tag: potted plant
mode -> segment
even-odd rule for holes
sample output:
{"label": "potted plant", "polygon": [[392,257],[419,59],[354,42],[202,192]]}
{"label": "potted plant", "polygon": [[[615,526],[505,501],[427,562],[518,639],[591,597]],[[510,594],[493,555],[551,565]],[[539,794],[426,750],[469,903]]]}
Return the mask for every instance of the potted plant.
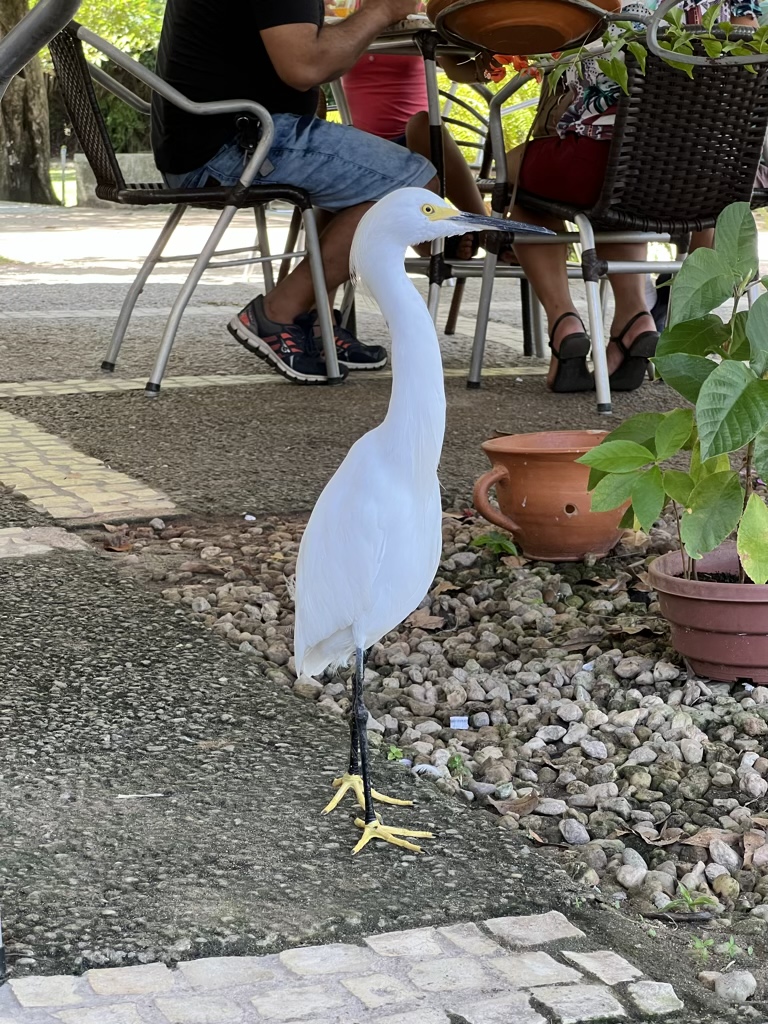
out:
{"label": "potted plant", "polygon": [[[631,502],[621,525],[637,524],[647,532],[668,506],[672,510],[679,548],[655,560],[649,568],[650,582],[658,594],[661,610],[671,624],[673,645],[696,673],[718,680],[768,682],[768,508],[763,494],[756,489],[755,476],[768,479],[768,294],[762,294],[747,311],[738,308],[759,270],[756,226],[748,204],[738,202],[726,208],[717,220],[714,249],[698,249],[687,258],[671,288],[669,326],[662,334],[653,363],[661,377],[686,403],[666,413],[640,413],[625,422],[579,460],[589,467],[593,511],[614,509]],[[712,311],[731,302],[731,317],[725,322]]]}

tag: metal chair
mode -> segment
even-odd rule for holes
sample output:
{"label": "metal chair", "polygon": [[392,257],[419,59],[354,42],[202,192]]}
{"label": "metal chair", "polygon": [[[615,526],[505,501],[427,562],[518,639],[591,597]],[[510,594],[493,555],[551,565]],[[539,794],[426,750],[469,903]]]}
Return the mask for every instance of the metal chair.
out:
{"label": "metal chair", "polygon": [[[194,264],[173,305],[145,392],[149,395],[158,394],[183,312],[207,266],[221,267],[257,263],[264,264],[267,287],[271,282],[271,262],[290,254],[270,254],[266,237],[265,205],[274,200],[286,201],[301,213],[307,249],[292,255],[309,255],[329,384],[341,383],[315,218],[309,194],[302,189],[280,184],[251,184],[270,148],[274,132],[272,120],[262,105],[245,100],[193,103],[146,68],[76,22],[72,22],[49,43],[53,63],[65,103],[79,142],[97,180],[96,193],[99,198],[127,206],[171,205],[173,209],[123,302],[101,369],[113,371],[135,304],[156,264],[163,262],[194,260]],[[232,114],[234,135],[236,118],[249,117],[258,121],[261,135],[254,151],[249,155],[239,182],[234,187],[170,188],[163,184],[125,183],[94,92],[94,80],[137,109],[149,113],[149,105],[100,69],[86,62],[82,43],[88,44],[178,107],[195,114]],[[196,256],[163,257],[163,251],[187,209],[194,207],[222,211],[201,252]],[[215,257],[254,251],[252,247],[217,251],[218,244],[239,209],[254,209],[262,254],[244,259],[210,261]]]}
{"label": "metal chair", "polygon": [[40,50],[44,48],[55,34],[70,21],[79,8],[81,0],[42,0],[30,11],[0,41],[0,98],[1,100],[10,82]]}
{"label": "metal chair", "polygon": [[[749,201],[768,122],[768,66],[755,57],[756,74],[738,66],[739,59],[711,62],[698,59],[693,81],[655,54],[650,41],[645,75],[627,52],[628,94],[620,97],[604,186],[596,204],[587,210],[545,200],[518,190],[515,201],[528,208],[576,223],[578,232],[552,236],[552,242],[576,241],[581,243],[580,263],[570,269],[570,276],[583,278],[586,287],[599,413],[612,412],[599,293],[600,280],[610,273],[678,272],[681,262],[607,262],[596,257],[595,242],[673,241],[697,230],[712,227],[719,213],[732,202]],[[495,254],[488,253],[485,262],[468,386],[479,387],[492,288],[495,276],[521,276],[519,268],[497,268]],[[492,101],[490,131],[496,159],[497,181],[492,203],[494,215],[501,217],[512,196],[505,172],[499,109],[516,85],[513,81]],[[661,16],[674,4],[667,2],[656,13]]]}

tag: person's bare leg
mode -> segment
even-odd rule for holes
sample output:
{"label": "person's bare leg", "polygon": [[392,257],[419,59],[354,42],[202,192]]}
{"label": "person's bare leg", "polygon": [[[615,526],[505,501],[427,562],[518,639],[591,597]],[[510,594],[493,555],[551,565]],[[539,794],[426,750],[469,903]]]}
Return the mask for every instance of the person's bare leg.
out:
{"label": "person's bare leg", "polygon": [[[629,329],[622,339],[623,343],[627,348],[631,348],[632,342],[642,333],[656,330],[654,320],[648,309],[645,292],[645,279],[643,274],[610,274],[609,279],[614,296],[615,308],[610,333],[613,337],[619,335],[631,318],[641,312],[645,312]],[[601,259],[620,261],[638,261],[647,258],[647,246],[643,244],[605,244],[598,247],[598,254]],[[622,363],[624,356],[617,344],[609,344],[607,352],[608,369],[610,374]]]}
{"label": "person's bare leg", "polygon": [[710,228],[692,232],[689,253],[691,253],[699,248],[712,248],[714,243],[714,228]]}
{"label": "person's bare leg", "polygon": [[[327,289],[332,292],[349,278],[349,256],[354,233],[362,217],[373,204],[365,203],[335,213],[322,234],[320,245]],[[264,310],[267,317],[277,323],[291,323],[297,316],[310,310],[315,304],[314,290],[309,262],[306,256],[297,267],[264,297]],[[438,185],[435,177],[424,187],[436,193]]]}

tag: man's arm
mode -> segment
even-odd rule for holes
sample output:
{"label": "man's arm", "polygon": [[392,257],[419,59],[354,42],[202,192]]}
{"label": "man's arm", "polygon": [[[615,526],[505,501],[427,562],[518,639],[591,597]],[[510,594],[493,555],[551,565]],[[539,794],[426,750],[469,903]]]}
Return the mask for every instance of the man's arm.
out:
{"label": "man's arm", "polygon": [[339,24],[318,29],[314,23],[287,24],[261,30],[261,36],[270,59],[278,75],[285,84],[300,91],[305,91],[338,78],[352,67],[371,42],[383,29],[415,12],[419,4],[418,0],[369,0],[362,8]]}

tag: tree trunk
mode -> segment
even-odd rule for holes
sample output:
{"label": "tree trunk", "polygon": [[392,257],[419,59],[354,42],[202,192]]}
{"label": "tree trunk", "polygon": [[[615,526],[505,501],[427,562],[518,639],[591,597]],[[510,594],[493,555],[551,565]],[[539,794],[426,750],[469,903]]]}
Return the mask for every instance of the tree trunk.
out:
{"label": "tree trunk", "polygon": [[[10,84],[0,107],[0,154],[5,154],[5,158],[0,158],[0,200],[46,204],[58,204],[50,182],[50,147],[47,91],[40,58],[36,56]],[[0,37],[4,36],[28,11],[28,0],[0,0]]]}

